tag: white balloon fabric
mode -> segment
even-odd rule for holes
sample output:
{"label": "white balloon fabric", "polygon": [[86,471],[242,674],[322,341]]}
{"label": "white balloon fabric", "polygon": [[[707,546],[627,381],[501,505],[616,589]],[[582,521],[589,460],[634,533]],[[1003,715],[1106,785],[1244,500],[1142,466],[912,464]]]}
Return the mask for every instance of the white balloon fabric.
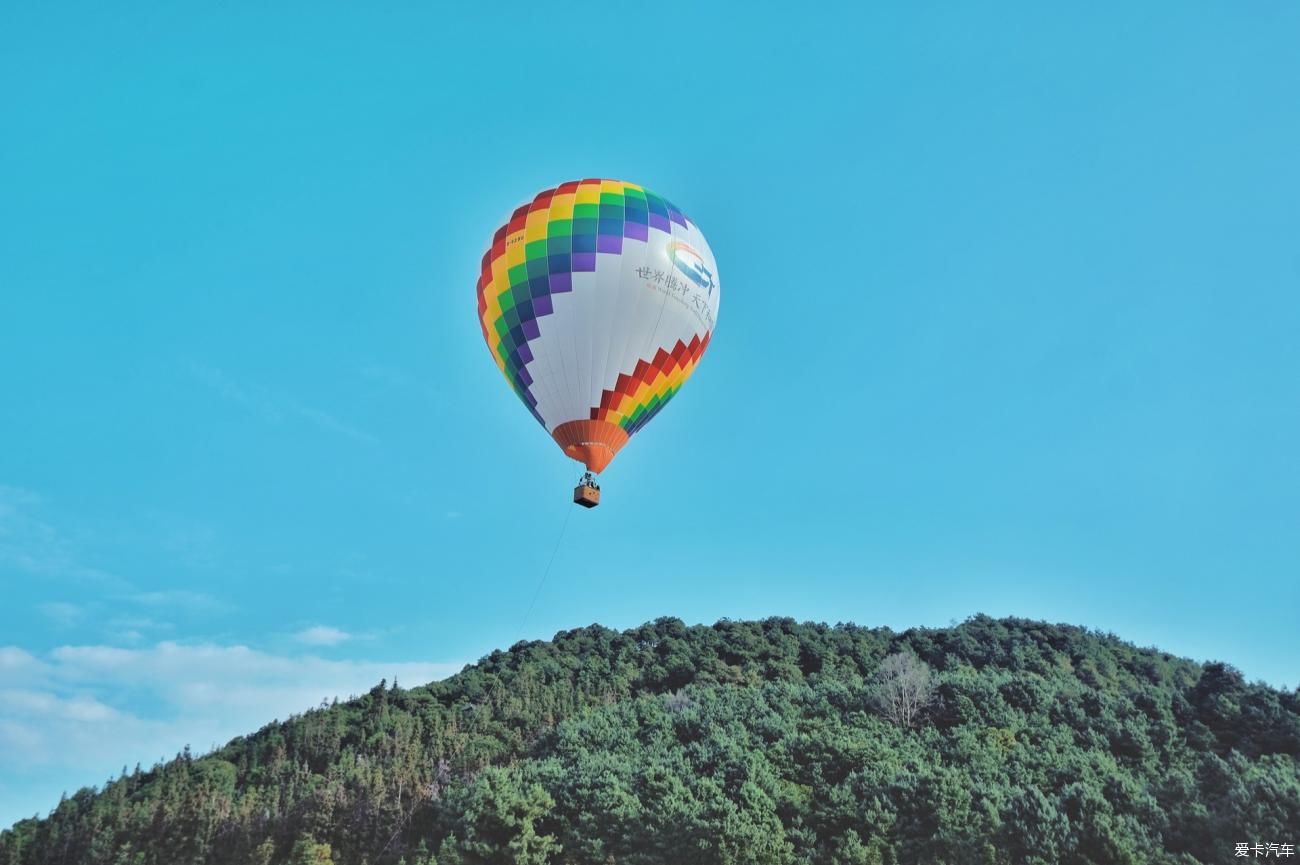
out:
{"label": "white balloon fabric", "polygon": [[705,238],[696,225],[669,202],[635,184],[604,179],[569,182],[538,194],[530,204],[521,206],[497,232],[483,262],[477,289],[479,319],[490,351],[512,388],[566,453],[595,473],[604,469],[620,448],[672,398],[692,372],[710,341],[719,310],[720,288],[716,263]]}

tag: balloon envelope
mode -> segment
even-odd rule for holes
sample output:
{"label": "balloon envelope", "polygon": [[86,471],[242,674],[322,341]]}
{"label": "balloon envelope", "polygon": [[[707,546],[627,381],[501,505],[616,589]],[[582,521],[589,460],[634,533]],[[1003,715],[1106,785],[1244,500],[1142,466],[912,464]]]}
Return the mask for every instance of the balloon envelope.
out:
{"label": "balloon envelope", "polygon": [[689,378],[708,344],[718,316],[720,291],[717,267],[711,251],[698,227],[671,203],[635,184],[605,179],[568,182],[539,193],[530,204],[519,207],[496,233],[483,261],[477,288],[479,321],[493,358],[520,399],[566,453],[595,473],[604,469],[627,440],[653,418]]}

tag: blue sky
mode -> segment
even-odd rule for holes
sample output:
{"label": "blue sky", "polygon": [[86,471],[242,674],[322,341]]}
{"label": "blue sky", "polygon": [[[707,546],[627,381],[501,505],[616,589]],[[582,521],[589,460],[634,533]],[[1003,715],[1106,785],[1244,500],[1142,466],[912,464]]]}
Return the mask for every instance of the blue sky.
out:
{"label": "blue sky", "polygon": [[[1300,398],[1300,110],[1300,6],[1280,1],[1075,5],[1026,3],[763,6],[751,4],[391,5],[375,14],[341,4],[58,6],[7,5],[0,15],[0,754],[0,825],[52,807],[61,793],[193,745],[197,750],[385,676],[413,686],[515,641],[595,622],[621,628],[666,614],[697,622],[775,615],[896,627],[942,626],[980,611],[1081,624],[1201,660],[1221,659],[1277,686],[1300,684]],[[673,200],[703,227],[717,256],[725,300],[714,340],[694,379],[607,470],[601,508],[578,513],[565,501],[577,473],[507,389],[482,343],[472,298],[480,254],[503,217],[538,189],[585,175],[631,179]],[[554,567],[531,612],[528,605],[567,516]]]}

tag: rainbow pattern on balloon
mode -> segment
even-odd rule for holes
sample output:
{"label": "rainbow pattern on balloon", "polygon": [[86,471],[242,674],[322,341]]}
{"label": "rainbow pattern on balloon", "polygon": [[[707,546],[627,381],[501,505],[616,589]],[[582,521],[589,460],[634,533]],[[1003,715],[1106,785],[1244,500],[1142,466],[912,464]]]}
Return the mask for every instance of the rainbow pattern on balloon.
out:
{"label": "rainbow pattern on balloon", "polygon": [[[599,256],[621,256],[628,244],[646,245],[657,237],[667,241],[673,274],[656,273],[659,286],[647,278],[645,291],[681,284],[683,292],[688,280],[711,297],[714,287],[713,276],[698,253],[686,242],[672,240],[675,225],[682,231],[697,231],[678,207],[638,185],[606,178],[567,182],[538,194],[530,203],[515,210],[509,221],[495,232],[490,249],[484,254],[477,286],[478,313],[484,338],[501,372],[536,419],[548,429],[578,419],[615,423],[630,435],[644,426],[677,392],[695,368],[710,340],[710,329],[657,346],[628,369],[597,371],[610,379],[600,382],[599,403],[581,406],[582,417],[544,417],[539,408],[539,392],[529,365],[534,361],[534,351],[561,296],[574,291],[576,277],[597,271]],[[664,288],[662,303],[686,303]]]}

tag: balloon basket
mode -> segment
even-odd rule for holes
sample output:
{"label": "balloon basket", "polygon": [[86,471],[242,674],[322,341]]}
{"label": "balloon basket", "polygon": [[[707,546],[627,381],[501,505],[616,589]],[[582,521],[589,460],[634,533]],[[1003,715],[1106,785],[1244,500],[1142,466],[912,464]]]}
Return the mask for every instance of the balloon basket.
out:
{"label": "balloon basket", "polygon": [[591,473],[587,471],[574,490],[574,503],[586,508],[594,508],[600,503],[600,488]]}

